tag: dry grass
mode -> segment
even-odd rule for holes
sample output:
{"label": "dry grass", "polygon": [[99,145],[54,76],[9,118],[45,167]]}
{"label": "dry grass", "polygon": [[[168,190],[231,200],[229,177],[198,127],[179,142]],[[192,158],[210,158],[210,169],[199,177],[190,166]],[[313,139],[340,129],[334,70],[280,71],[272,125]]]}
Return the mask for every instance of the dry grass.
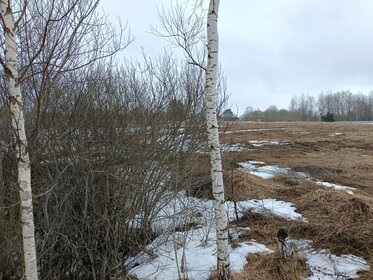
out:
{"label": "dry grass", "polygon": [[245,267],[244,271],[233,275],[233,280],[300,280],[306,278],[309,274],[306,264],[304,259],[299,257],[295,255],[289,260],[284,261],[278,253],[271,254],[251,254],[247,257],[248,263]]}
{"label": "dry grass", "polygon": [[[295,204],[298,211],[308,218],[309,223],[304,223],[293,221],[289,221],[276,217],[247,212],[242,219],[235,223],[239,226],[252,228],[245,235],[241,237],[241,241],[254,239],[263,244],[271,248],[275,248],[274,241],[274,237],[279,228],[284,227],[288,229],[289,234],[291,239],[309,239],[314,241],[313,247],[323,249],[328,249],[333,253],[337,255],[344,254],[352,254],[364,257],[372,267],[373,249],[373,241],[372,234],[373,230],[372,207],[372,201],[360,196],[353,196],[341,191],[325,189],[316,189],[306,193],[297,199]],[[298,265],[292,261],[288,263],[276,259],[276,254],[268,255],[260,255],[249,256],[250,262],[242,273],[238,273],[234,279],[304,279],[305,271],[302,266]],[[373,271],[362,273],[360,279],[373,279]]]}
{"label": "dry grass", "polygon": [[302,196],[295,204],[297,208],[309,221],[309,225],[301,226],[292,230],[292,234],[302,238],[308,238],[315,241],[315,245],[324,248],[330,249],[333,253],[340,254],[346,254],[351,253],[369,258],[373,247],[373,240],[372,236],[373,228],[373,223],[372,206],[371,201],[359,197],[355,197],[348,194],[346,192],[326,189],[320,189]]}
{"label": "dry grass", "polygon": [[[372,181],[373,171],[373,125],[355,125],[335,123],[280,122],[272,123],[259,123],[237,122],[231,130],[240,132],[220,135],[223,143],[240,143],[243,145],[250,140],[276,140],[287,145],[268,146],[264,146],[257,149],[236,153],[235,157],[240,161],[252,159],[263,161],[267,163],[291,167],[299,171],[306,171],[313,177],[357,188],[373,195]],[[343,134],[336,136],[332,135],[337,132]],[[242,132],[242,131],[250,129],[255,131]]]}
{"label": "dry grass", "polygon": [[275,194],[276,192],[276,185],[272,182],[261,178],[251,174],[242,170],[234,170],[230,171],[224,171],[225,187],[226,200],[240,201],[250,199],[262,199]]}
{"label": "dry grass", "polygon": [[[237,153],[224,153],[223,162],[227,200],[275,198],[294,203],[298,212],[308,219],[308,223],[287,220],[277,217],[247,212],[241,220],[234,222],[238,226],[251,228],[239,239],[242,241],[254,239],[270,248],[275,249],[274,238],[278,229],[285,226],[288,230],[291,239],[313,239],[313,248],[328,249],[335,254],[352,254],[364,257],[372,268],[369,272],[362,273],[358,278],[364,280],[373,279],[373,141],[373,125],[355,125],[315,123],[247,123],[238,122],[229,130],[254,130],[221,135],[222,143],[240,143],[243,147],[248,140],[277,140],[287,145],[266,146]],[[234,274],[235,280],[248,279],[288,279],[304,279],[308,273],[304,261],[296,257],[289,262],[285,262],[275,253],[249,255],[248,263],[243,272]],[[295,174],[277,176],[271,180],[264,180],[241,170],[237,170],[237,163],[250,160],[264,161],[269,164],[292,168],[296,171],[306,172],[315,178],[357,188],[358,190],[353,196],[345,192],[321,187],[308,180],[303,180]],[[195,176],[202,181],[209,177],[207,156],[202,163],[197,163]],[[200,186],[199,193],[212,186],[210,182]],[[342,134],[333,136],[337,132]]]}

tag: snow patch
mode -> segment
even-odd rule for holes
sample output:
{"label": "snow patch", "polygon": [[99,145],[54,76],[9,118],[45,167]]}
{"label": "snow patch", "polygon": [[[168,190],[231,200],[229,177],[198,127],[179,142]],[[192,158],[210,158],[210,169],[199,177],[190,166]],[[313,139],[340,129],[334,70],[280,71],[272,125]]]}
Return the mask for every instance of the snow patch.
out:
{"label": "snow patch", "polygon": [[238,143],[236,144],[220,144],[220,151],[223,152],[239,152],[243,150],[243,147]]}
{"label": "snow patch", "polygon": [[[128,259],[124,265],[130,269],[129,273],[134,275],[140,279],[178,279],[182,263],[186,266],[185,272],[189,279],[207,279],[211,272],[216,269],[216,230],[213,218],[213,201],[211,200],[188,197],[185,192],[181,192],[169,198],[171,194],[166,194],[164,203],[161,209],[154,214],[154,221],[150,226],[160,235],[141,252],[136,256]],[[236,202],[238,218],[242,217],[245,212],[249,210],[258,213],[278,216],[290,220],[307,221],[295,209],[291,203],[272,199],[265,199],[261,200],[253,200]],[[241,271],[246,263],[246,257],[248,253],[271,252],[266,246],[253,241],[251,242],[237,243],[238,247],[230,248],[231,271]],[[233,202],[229,201],[226,204],[228,209],[229,221],[236,220],[236,213]],[[194,223],[198,227],[187,231],[179,232],[173,231],[177,227],[188,223]],[[230,229],[230,236],[237,241],[242,231],[250,229]],[[141,218],[139,213],[133,225],[140,226]],[[185,262],[181,262],[184,256]]]}
{"label": "snow patch", "polygon": [[[302,215],[296,212],[296,208],[294,207],[292,203],[278,200],[269,198],[270,199],[263,199],[259,200],[253,199],[252,200],[236,202],[238,212],[240,217],[248,210],[252,212],[263,214],[278,216],[284,218],[288,220],[295,220],[305,222],[307,222],[307,219],[302,217]],[[235,215],[234,202],[227,201],[229,219],[234,221]]]}
{"label": "snow patch", "polygon": [[241,130],[227,131],[223,131],[219,133],[226,134],[241,133],[246,132],[250,132],[267,131],[282,130],[285,128],[281,128],[273,129],[272,128],[266,129],[262,128],[264,129],[251,129]]}
{"label": "snow patch", "polygon": [[270,179],[280,174],[287,174],[289,173],[291,169],[289,168],[283,168],[275,165],[259,166],[257,165],[261,165],[265,164],[263,162],[249,161],[250,162],[239,163],[238,165],[240,166],[246,171],[252,174],[262,178],[265,179]]}
{"label": "snow patch", "polygon": [[320,250],[316,250],[311,247],[312,241],[308,240],[289,240],[290,243],[295,243],[299,250],[298,254],[306,258],[307,265],[313,274],[305,280],[343,280],[354,279],[359,277],[357,273],[361,271],[369,271],[370,267],[365,259],[350,254],[337,256],[324,249]]}
{"label": "snow patch", "polygon": [[[148,261],[133,268],[129,271],[129,275],[134,275],[140,279],[158,279],[160,280],[177,279],[181,276],[185,276],[189,279],[199,280],[203,280],[208,278],[212,271],[216,270],[216,233],[214,228],[204,227],[186,232],[177,232],[172,236],[168,237],[165,243],[166,234],[161,236],[145,248],[144,252],[152,252],[151,255],[143,259]],[[230,253],[231,271],[236,272],[242,270],[244,266],[247,262],[245,256],[250,253],[273,252],[265,246],[255,242],[249,242],[245,243],[240,243],[238,247],[234,248],[229,248]],[[182,262],[185,264],[184,273],[182,271]],[[162,241],[161,245],[157,245]]]}
{"label": "snow patch", "polygon": [[351,194],[355,193],[352,191],[356,191],[358,189],[350,187],[341,185],[328,182],[326,182],[319,180],[315,180],[314,178],[315,183],[321,186],[328,188],[330,188],[338,190],[343,190],[350,194]]}
{"label": "snow patch", "polygon": [[328,135],[331,137],[334,137],[343,135],[344,134],[339,132],[335,132]]}
{"label": "snow patch", "polygon": [[275,141],[259,140],[252,140],[247,142],[249,143],[249,144],[255,147],[260,147],[266,145],[279,145],[280,143],[279,141]]}
{"label": "snow patch", "polygon": [[[267,165],[263,162],[251,161],[240,163],[237,164],[244,170],[256,176],[260,177],[264,179],[271,179],[278,175],[285,175],[292,171],[290,168],[286,168],[275,165]],[[308,174],[304,172],[294,172],[295,176],[296,174],[300,178],[306,179],[314,181],[317,184],[324,187],[333,189],[346,191],[347,193],[352,194],[358,189],[338,184],[327,182],[313,178]]]}

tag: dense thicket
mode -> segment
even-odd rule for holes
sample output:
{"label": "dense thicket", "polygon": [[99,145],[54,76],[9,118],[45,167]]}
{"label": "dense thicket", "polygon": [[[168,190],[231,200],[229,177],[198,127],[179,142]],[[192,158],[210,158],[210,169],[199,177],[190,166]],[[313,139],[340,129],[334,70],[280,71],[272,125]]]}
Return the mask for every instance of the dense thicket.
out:
{"label": "dense thicket", "polygon": [[[20,2],[27,5],[16,9],[22,11],[17,31],[19,39],[18,45],[20,80],[24,95],[26,124],[31,164],[38,265],[41,279],[107,279],[123,273],[123,263],[127,258],[140,250],[158,234],[151,225],[157,212],[179,191],[185,189],[188,170],[183,168],[186,160],[200,149],[205,140],[205,131],[203,91],[205,82],[203,70],[167,55],[154,59],[145,58],[143,63],[114,64],[115,54],[126,47],[131,40],[123,37],[123,30],[116,31],[96,11],[98,0],[73,0],[33,1]],[[22,245],[17,180],[16,157],[10,123],[11,119],[7,103],[9,98],[1,71],[0,90],[0,262],[0,279],[22,279]],[[224,95],[224,80],[220,80],[218,90]]]}
{"label": "dense thicket", "polygon": [[[42,279],[70,279],[114,276],[123,270],[122,264],[126,258],[144,247],[156,234],[150,226],[155,215],[170,196],[184,188],[178,177],[188,154],[196,152],[201,146],[204,131],[202,91],[204,80],[201,72],[192,71],[191,66],[179,67],[168,57],[145,67],[129,65],[117,69],[109,65],[97,65],[88,69],[64,75],[52,86],[48,98],[53,101],[41,107],[37,135],[34,128],[36,121],[35,105],[30,97],[27,114],[32,166],[36,231],[40,272]],[[14,187],[16,180],[15,156],[12,147],[7,109],[4,103],[1,108],[2,112],[1,148],[3,155],[3,188],[2,205],[6,208],[0,238],[2,250],[0,270],[5,272],[4,276],[21,276],[22,261],[18,203],[18,193]]]}

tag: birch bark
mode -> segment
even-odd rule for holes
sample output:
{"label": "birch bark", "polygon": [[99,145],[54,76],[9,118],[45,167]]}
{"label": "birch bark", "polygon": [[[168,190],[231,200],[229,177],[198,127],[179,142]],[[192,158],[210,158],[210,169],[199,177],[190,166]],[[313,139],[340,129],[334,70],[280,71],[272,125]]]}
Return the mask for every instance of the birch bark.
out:
{"label": "birch bark", "polygon": [[217,269],[218,279],[230,279],[230,265],[228,247],[228,218],[224,195],[224,189],[220,149],[216,105],[216,88],[218,61],[218,33],[217,24],[219,4],[219,0],[210,0],[207,22],[208,57],[206,72],[205,98],[206,110],[206,116],[208,136],[212,182],[214,201],[216,229],[217,243]]}
{"label": "birch bark", "polygon": [[30,280],[38,279],[35,241],[31,183],[31,174],[30,163],[25,130],[25,123],[23,111],[23,101],[21,89],[19,82],[19,74],[17,68],[17,55],[16,46],[15,25],[12,11],[9,0],[0,0],[0,16],[3,23],[4,39],[4,51],[5,55],[3,65],[9,93],[9,105],[12,117],[12,125],[14,136],[17,156],[18,174],[18,182],[20,195],[21,209],[21,218],[23,242],[23,247],[25,274],[25,279]]}

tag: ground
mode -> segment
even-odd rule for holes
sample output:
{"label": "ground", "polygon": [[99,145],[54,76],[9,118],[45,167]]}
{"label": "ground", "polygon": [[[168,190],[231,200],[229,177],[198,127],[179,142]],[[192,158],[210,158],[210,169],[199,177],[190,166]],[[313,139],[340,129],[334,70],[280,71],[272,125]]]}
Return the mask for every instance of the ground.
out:
{"label": "ground", "polygon": [[[373,124],[323,123],[303,123],[297,122],[285,123],[281,122],[267,123],[237,122],[228,126],[221,134],[221,142],[226,151],[223,155],[223,166],[225,171],[227,199],[234,200],[242,200],[250,198],[275,198],[294,203],[298,213],[302,214],[310,222],[306,224],[289,221],[276,217],[249,213],[242,219],[235,222],[235,226],[252,228],[242,239],[254,239],[274,249],[273,238],[278,228],[283,227],[288,229],[290,238],[313,240],[317,248],[330,249],[335,255],[352,254],[363,257],[373,266],[373,131]],[[293,179],[291,174],[281,174],[266,180],[239,170],[240,162],[259,161],[269,165],[288,167],[295,172],[304,172],[319,180],[356,188],[352,195],[344,191],[324,188],[306,180],[300,181]],[[273,257],[256,257],[251,258],[251,265],[247,265],[245,270],[236,279],[270,279],[268,270],[279,270],[279,263],[273,261]],[[273,279],[302,279],[302,266],[293,261],[284,276],[273,276]],[[371,270],[360,275],[359,279],[373,279],[373,274]],[[258,268],[262,268],[262,275],[257,275]]]}
{"label": "ground", "polygon": [[[364,280],[373,279],[373,257],[373,140],[373,124],[309,123],[291,122],[265,123],[237,122],[224,126],[220,134],[226,197],[228,210],[232,268],[234,280],[320,280],[347,280],[357,278]],[[141,279],[208,279],[214,279],[215,251],[215,242],[209,161],[207,152],[202,149],[194,155],[183,169],[177,171],[185,178],[181,179],[187,188],[166,204],[153,226],[160,233],[159,237],[140,254],[129,261],[145,260],[129,272]],[[280,231],[294,252],[290,260],[284,260],[279,253],[276,238]],[[186,275],[182,275],[176,264],[185,259]]]}
{"label": "ground", "polygon": [[[223,133],[221,136],[221,143],[240,143],[244,146],[247,146],[247,141],[254,140],[274,140],[279,141],[280,145],[267,145],[263,146],[259,149],[251,149],[240,152],[240,161],[248,160],[252,159],[282,166],[287,166],[299,171],[306,171],[317,178],[335,182],[356,188],[373,195],[373,188],[372,184],[373,174],[373,125],[361,125],[334,123],[320,123],[316,122],[304,123],[297,122],[285,123],[280,122],[272,123],[261,123],[239,122],[232,127],[226,128],[230,131],[237,131],[237,133]],[[239,132],[241,130],[253,130],[255,131]],[[264,129],[258,131],[255,129]]]}

